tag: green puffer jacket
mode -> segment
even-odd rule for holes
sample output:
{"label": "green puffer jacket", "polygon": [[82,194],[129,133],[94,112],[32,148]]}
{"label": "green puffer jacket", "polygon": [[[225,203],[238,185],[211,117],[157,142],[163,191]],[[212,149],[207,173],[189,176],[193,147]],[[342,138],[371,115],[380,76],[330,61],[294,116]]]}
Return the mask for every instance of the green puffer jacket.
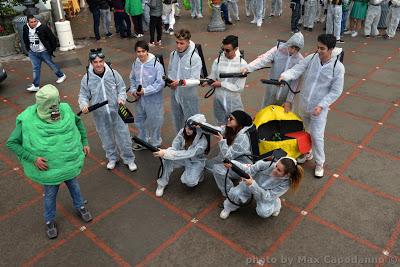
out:
{"label": "green puffer jacket", "polygon": [[127,14],[131,16],[135,16],[143,14],[143,11],[142,4],[141,0],[126,0],[125,6],[125,10]]}
{"label": "green puffer jacket", "polygon": [[30,154],[47,159],[48,170],[42,171],[37,168],[31,160],[20,158],[26,176],[36,182],[46,185],[56,185],[73,178],[79,175],[84,164],[84,157],[81,135],[76,124],[76,117],[70,106],[66,103],[60,103],[60,108],[61,120],[49,124],[38,117],[36,112],[37,106],[36,104],[29,107],[20,114],[16,119],[16,123],[22,125],[22,147]]}

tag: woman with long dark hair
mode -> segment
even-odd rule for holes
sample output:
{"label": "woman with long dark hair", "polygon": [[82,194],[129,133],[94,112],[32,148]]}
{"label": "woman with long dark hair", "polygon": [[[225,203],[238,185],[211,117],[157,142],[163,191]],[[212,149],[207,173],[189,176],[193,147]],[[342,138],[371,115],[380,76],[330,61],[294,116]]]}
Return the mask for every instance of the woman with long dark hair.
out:
{"label": "woman with long dark hair", "polygon": [[231,172],[227,180],[226,185],[225,184],[226,169],[223,164],[223,159],[236,160],[243,163],[251,163],[251,159],[247,156],[251,156],[251,144],[249,136],[247,132],[252,125],[252,118],[245,112],[241,110],[235,110],[229,116],[226,125],[221,128],[222,133],[218,135],[215,135],[218,140],[218,145],[220,149],[219,155],[215,158],[207,162],[207,169],[213,170],[212,171],[214,178],[219,189],[225,197],[225,191],[229,192],[230,189],[233,185],[231,179],[235,174]]}
{"label": "woman with long dark hair", "polygon": [[[180,130],[174,139],[171,147],[152,153],[156,157],[161,157],[163,160],[164,170],[162,176],[157,181],[156,197],[160,197],[163,195],[165,187],[168,185],[170,176],[174,169],[178,167],[184,167],[184,171],[180,179],[181,179],[182,183],[189,187],[195,187],[201,180],[203,170],[205,166],[206,157],[205,154],[208,153],[208,141],[200,128],[193,127],[188,123],[186,123],[185,127]],[[187,121],[195,121],[203,124],[206,120],[203,114],[196,114],[188,119]]]}
{"label": "woman with long dark hair", "polygon": [[[228,193],[229,199],[224,200],[224,208],[220,214],[220,218],[225,219],[229,217],[229,213],[238,209],[240,204],[244,204],[253,196],[257,204],[256,211],[259,216],[265,218],[272,216],[278,216],[281,209],[281,201],[279,197],[286,193],[290,189],[296,191],[304,175],[304,172],[302,167],[298,165],[295,159],[288,157],[283,157],[275,163],[261,160],[250,166],[236,161],[231,162],[240,168],[250,175],[249,179],[242,178],[242,181],[236,186],[230,189]],[[231,164],[225,164],[225,167],[230,168]],[[239,205],[236,205],[231,202],[233,202]]]}

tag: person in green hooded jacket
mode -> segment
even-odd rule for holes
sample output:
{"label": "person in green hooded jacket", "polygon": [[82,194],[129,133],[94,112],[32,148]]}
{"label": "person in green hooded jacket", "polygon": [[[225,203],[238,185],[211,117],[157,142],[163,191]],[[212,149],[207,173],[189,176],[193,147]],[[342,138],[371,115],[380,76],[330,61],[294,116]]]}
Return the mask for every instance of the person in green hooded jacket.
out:
{"label": "person in green hooded jacket", "polygon": [[81,172],[84,162],[85,155],[89,154],[90,150],[87,138],[86,130],[80,118],[75,114],[67,103],[60,103],[59,93],[56,87],[52,85],[44,85],[36,94],[36,104],[29,106],[20,114],[16,117],[16,126],[7,141],[7,147],[14,152],[15,152],[23,167],[25,175],[32,180],[44,186],[44,214],[46,225],[46,233],[49,239],[56,238],[58,233],[55,221],[56,213],[56,199],[60,184],[65,182],[70,192],[74,206],[78,215],[83,221],[88,222],[92,220],[91,213],[84,207],[84,200],[81,194],[79,184],[76,178]]}

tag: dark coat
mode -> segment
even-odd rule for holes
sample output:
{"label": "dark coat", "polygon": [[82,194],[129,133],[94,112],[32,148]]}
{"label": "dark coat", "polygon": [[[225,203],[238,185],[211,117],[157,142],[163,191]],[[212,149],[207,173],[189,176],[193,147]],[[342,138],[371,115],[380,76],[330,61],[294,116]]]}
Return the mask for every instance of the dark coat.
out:
{"label": "dark coat", "polygon": [[[57,40],[55,36],[50,29],[50,28],[43,24],[36,28],[36,32],[40,40],[50,55],[54,56],[53,53],[56,49],[57,45]],[[23,39],[25,47],[27,51],[30,51],[29,33],[29,29],[28,25],[24,25],[23,30]]]}

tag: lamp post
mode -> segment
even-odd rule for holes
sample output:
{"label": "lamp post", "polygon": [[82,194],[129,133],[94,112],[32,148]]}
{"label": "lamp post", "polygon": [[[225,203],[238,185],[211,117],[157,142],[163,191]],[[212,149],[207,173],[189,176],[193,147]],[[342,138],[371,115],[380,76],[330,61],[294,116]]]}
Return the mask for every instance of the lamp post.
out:
{"label": "lamp post", "polygon": [[220,8],[221,0],[212,0],[212,14],[210,22],[207,27],[207,30],[210,32],[221,32],[226,30],[226,27],[224,22],[221,17],[221,12]]}

